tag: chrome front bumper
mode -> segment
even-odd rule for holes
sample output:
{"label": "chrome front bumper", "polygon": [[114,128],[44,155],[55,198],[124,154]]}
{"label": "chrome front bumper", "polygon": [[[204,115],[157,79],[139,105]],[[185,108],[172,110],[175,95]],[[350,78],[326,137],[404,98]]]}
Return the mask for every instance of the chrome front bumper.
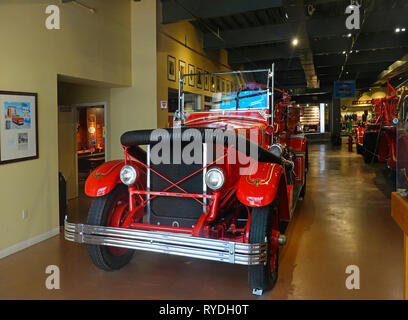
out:
{"label": "chrome front bumper", "polygon": [[177,233],[157,231],[152,231],[107,227],[70,223],[65,220],[65,227],[64,234],[66,240],[74,242],[117,247],[175,255],[243,265],[254,265],[266,263],[267,255],[267,243],[250,244],[196,237],[190,235]]}

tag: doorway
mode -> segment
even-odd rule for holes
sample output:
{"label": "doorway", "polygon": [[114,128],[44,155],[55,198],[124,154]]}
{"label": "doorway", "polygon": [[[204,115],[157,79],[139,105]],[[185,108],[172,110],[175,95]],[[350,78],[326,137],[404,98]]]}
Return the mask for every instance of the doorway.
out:
{"label": "doorway", "polygon": [[78,214],[74,219],[82,222],[86,216],[90,205],[90,199],[85,194],[85,182],[90,173],[99,165],[106,161],[107,150],[106,149],[106,102],[100,103],[91,103],[68,106],[59,106],[58,118],[59,166],[59,170],[65,181],[65,188],[59,188],[66,194],[67,208],[69,213],[74,212]]}
{"label": "doorway", "polygon": [[84,192],[84,187],[86,179],[92,171],[106,160],[105,123],[105,110],[104,105],[95,105],[93,106],[80,106],[76,107],[76,136],[77,169],[78,167],[77,174],[79,193]]}

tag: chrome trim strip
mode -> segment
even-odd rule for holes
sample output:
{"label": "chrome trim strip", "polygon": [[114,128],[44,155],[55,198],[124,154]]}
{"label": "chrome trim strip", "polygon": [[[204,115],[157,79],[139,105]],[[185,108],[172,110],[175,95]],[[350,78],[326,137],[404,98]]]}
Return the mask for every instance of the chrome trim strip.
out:
{"label": "chrome trim strip", "polygon": [[97,226],[81,224],[76,224],[65,221],[65,226],[64,235],[66,240],[74,242],[118,247],[183,256],[208,260],[238,264],[245,265],[263,264],[267,258],[267,243],[250,244],[228,241],[195,237],[188,234],[182,234],[170,232],[139,230]]}

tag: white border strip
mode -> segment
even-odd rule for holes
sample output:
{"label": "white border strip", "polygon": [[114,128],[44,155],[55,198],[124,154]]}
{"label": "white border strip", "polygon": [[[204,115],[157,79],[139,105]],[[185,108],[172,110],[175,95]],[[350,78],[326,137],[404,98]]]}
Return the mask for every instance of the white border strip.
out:
{"label": "white border strip", "polygon": [[60,233],[60,227],[57,227],[47,232],[21,242],[11,246],[7,248],[0,251],[0,259],[1,259],[10,255],[18,252],[38,243],[48,239],[57,235]]}

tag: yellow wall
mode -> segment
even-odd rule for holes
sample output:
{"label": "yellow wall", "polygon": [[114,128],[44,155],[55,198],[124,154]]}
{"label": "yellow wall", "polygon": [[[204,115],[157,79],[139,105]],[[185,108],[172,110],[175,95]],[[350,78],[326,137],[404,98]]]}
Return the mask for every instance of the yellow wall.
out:
{"label": "yellow wall", "polygon": [[[178,89],[178,82],[179,60],[185,61],[186,67],[186,74],[190,63],[196,68],[200,68],[203,71],[214,72],[229,71],[227,51],[223,50],[205,52],[202,47],[203,39],[202,33],[189,22],[181,22],[164,25],[160,23],[160,18],[158,18],[157,35],[157,112],[158,114],[157,127],[167,127],[169,114],[167,109],[161,109],[160,104],[162,100],[168,101],[168,88]],[[168,80],[167,71],[167,59],[168,55],[172,56],[176,58],[176,81]],[[198,88],[187,85],[185,87],[185,91],[202,95],[206,94],[211,95],[210,91]],[[158,2],[158,13],[160,16],[160,5]]]}
{"label": "yellow wall", "polygon": [[132,76],[132,86],[129,88],[115,88],[111,90],[111,106],[109,113],[110,129],[108,133],[108,140],[111,141],[109,151],[110,159],[123,158],[123,149],[120,144],[120,136],[126,131],[130,130],[156,128],[157,124],[157,113],[156,109],[157,101],[157,70],[156,47],[156,0],[144,0],[139,2],[132,1],[132,6],[131,10],[132,18],[131,32],[132,46],[131,58],[132,62],[131,74]]}
{"label": "yellow wall", "polygon": [[[58,105],[57,81],[58,75],[91,80],[107,84],[117,88],[103,91],[101,97],[109,98],[108,107],[112,113],[108,141],[113,141],[109,157],[118,157],[122,154],[119,143],[119,136],[126,129],[156,125],[155,103],[156,99],[155,12],[155,0],[136,2],[125,0],[87,0],[86,4],[97,9],[94,14],[72,3],[62,5],[60,1],[2,0],[0,4],[0,38],[4,45],[0,53],[0,90],[36,92],[38,96],[39,159],[0,166],[0,251],[13,245],[50,231],[58,226],[58,129],[57,125]],[[61,17],[61,30],[47,30],[45,26],[45,9],[50,4],[59,5]],[[22,209],[28,210],[28,219],[22,220]],[[127,88],[116,89],[122,86],[131,86]],[[150,115],[147,111],[154,110]]]}

